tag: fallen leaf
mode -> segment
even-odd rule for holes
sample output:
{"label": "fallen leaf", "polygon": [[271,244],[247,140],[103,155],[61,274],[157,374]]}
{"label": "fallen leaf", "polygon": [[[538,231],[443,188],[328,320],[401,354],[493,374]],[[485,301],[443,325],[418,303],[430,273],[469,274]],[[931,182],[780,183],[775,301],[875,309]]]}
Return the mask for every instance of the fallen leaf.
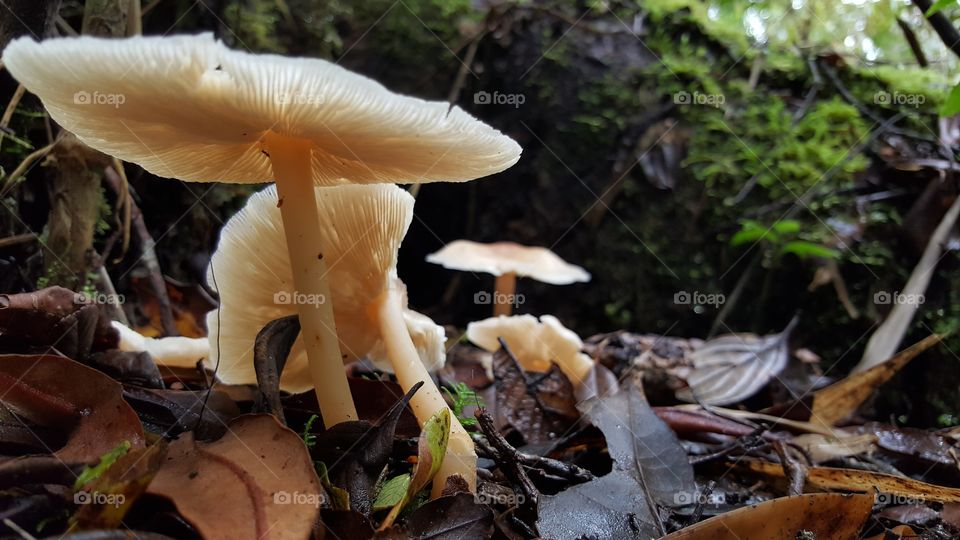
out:
{"label": "fallen leaf", "polygon": [[480,394],[494,419],[497,430],[514,431],[522,436],[527,444],[537,444],[551,441],[569,429],[578,418],[573,386],[554,363],[547,372],[527,374],[507,347],[501,347],[493,356],[494,384]]}
{"label": "fallen leaf", "polygon": [[159,469],[166,453],[167,445],[163,441],[145,448],[134,449],[120,456],[94,480],[82,484],[74,495],[74,501],[80,505],[70,520],[70,530],[114,529],[119,527],[128,512],[145,491]]}
{"label": "fallen leaf", "polygon": [[349,495],[350,508],[364,515],[369,516],[375,495],[375,488],[386,466],[393,449],[394,434],[402,412],[422,383],[418,383],[405,395],[375,424],[364,421],[343,422],[335,425],[316,436],[316,444],[313,448],[313,457],[327,465],[331,482],[335,486],[346,489]]}
{"label": "fallen leaf", "polygon": [[300,325],[298,316],[292,315],[269,322],[257,335],[254,347],[254,364],[258,386],[260,394],[256,408],[257,412],[263,412],[276,415],[282,423],[286,423],[280,398],[280,377],[291,349],[300,332]]}
{"label": "fallen leaf", "polygon": [[678,494],[687,494],[690,499],[696,491],[693,469],[675,434],[656,414],[648,404],[640,386],[639,378],[626,382],[619,393],[581,403],[579,407],[589,421],[600,429],[606,438],[608,451],[614,462],[614,470],[622,470],[632,475],[643,485],[656,504],[669,507],[678,506]]}
{"label": "fallen leaf", "polygon": [[856,411],[869,396],[880,386],[886,382],[901,369],[918,355],[941,341],[946,336],[934,334],[904,350],[887,360],[864,371],[855,373],[836,383],[814,393],[811,421],[829,429]]}
{"label": "fallen leaf", "polygon": [[[198,338],[207,336],[206,315],[218,305],[200,285],[180,282],[164,275],[167,294],[169,298],[171,313],[180,336]],[[149,324],[135,329],[142,334],[151,337],[157,337],[162,334],[161,309],[154,289],[149,279],[132,277],[131,286],[138,300],[138,305],[149,320]]]}
{"label": "fallen leaf", "polygon": [[865,454],[876,450],[876,436],[871,434],[850,435],[846,434],[828,435],[816,433],[805,433],[792,438],[791,444],[802,449],[814,464]]}
{"label": "fallen leaf", "polygon": [[760,337],[753,334],[730,334],[707,341],[693,352],[691,359],[693,367],[687,377],[688,388],[679,390],[676,394],[678,399],[689,402],[697,402],[709,405],[725,405],[742,401],[752,396],[785,368],[789,359],[788,338],[796,323],[795,318],[782,333]]}
{"label": "fallen leaf", "polygon": [[586,417],[603,432],[610,455],[614,462],[612,473],[566,489],[556,495],[540,495],[537,526],[543,536],[557,539],[589,537],[604,538],[647,538],[662,535],[656,505],[672,507],[694,502],[697,498],[697,490],[691,465],[675,434],[653,412],[638,386],[640,382],[638,376],[617,393],[583,402],[578,406]]}
{"label": "fallen leaf", "polygon": [[372,507],[374,511],[386,510],[400,503],[404,497],[410,484],[411,474],[403,473],[392,478],[383,483],[378,492]]}
{"label": "fallen leaf", "polygon": [[117,350],[109,350],[91,354],[86,358],[85,363],[123,382],[134,384],[150,388],[164,388],[159,368],[149,353]]}
{"label": "fallen leaf", "polygon": [[394,506],[386,517],[378,530],[383,530],[391,526],[405,505],[415,497],[433,478],[441,467],[447,448],[450,434],[451,416],[449,408],[443,408],[432,416],[424,425],[418,443],[418,459],[404,495]]}
{"label": "fallen leaf", "polygon": [[134,386],[124,385],[123,396],[137,412],[144,423],[151,426],[151,430],[160,432],[165,436],[172,437],[186,431],[193,431],[197,440],[210,440],[219,439],[227,430],[227,423],[241,413],[234,401],[225,393],[217,390],[209,391],[150,389]]}
{"label": "fallen leaf", "polygon": [[144,445],[143,429],[137,415],[123,399],[120,384],[98,371],[63,357],[47,355],[0,355],[0,400],[11,415],[23,426],[39,426],[69,433],[65,445],[57,450],[46,448],[65,462],[90,462],[127,440],[134,449]]}
{"label": "fallen leaf", "polygon": [[[821,467],[810,467],[807,471],[807,485],[824,490],[836,490],[860,492],[870,492],[875,489],[879,491],[878,499],[888,504],[894,502],[960,502],[960,489],[935,485],[905,477],[894,476],[889,474],[854,469]],[[783,470],[779,463],[773,463],[751,459],[743,459],[733,466],[739,469],[774,477],[784,477]]]}
{"label": "fallen leaf", "polygon": [[869,516],[873,503],[873,495],[854,495],[823,493],[816,493],[779,498],[735,510],[700,522],[665,536],[662,540],[739,540],[755,538],[783,539],[808,538],[839,540],[858,538],[859,531]]}
{"label": "fallen leaf", "polygon": [[298,435],[280,424],[275,417],[268,415],[243,415],[231,422],[227,434],[220,440],[210,443],[196,443],[189,432],[171,443],[165,461],[147,491],[169,499],[205,539],[258,540],[292,539],[301,540],[310,535],[325,498],[308,451]]}
{"label": "fallen leaf", "polygon": [[476,503],[472,495],[463,493],[437,498],[420,507],[407,518],[403,533],[403,538],[415,538],[425,540],[456,540],[482,538],[489,538],[493,530],[494,515],[490,508]]}
{"label": "fallen leaf", "polygon": [[920,537],[913,529],[906,525],[899,525],[880,534],[866,538],[865,540],[908,540],[919,539]]}

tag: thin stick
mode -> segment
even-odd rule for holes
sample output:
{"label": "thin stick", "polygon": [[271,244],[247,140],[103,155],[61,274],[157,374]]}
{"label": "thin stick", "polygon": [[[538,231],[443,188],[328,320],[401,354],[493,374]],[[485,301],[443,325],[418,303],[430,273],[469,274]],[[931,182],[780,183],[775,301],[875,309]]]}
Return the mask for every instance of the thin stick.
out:
{"label": "thin stick", "polygon": [[34,233],[25,233],[0,239],[0,248],[4,248],[24,243],[31,242],[37,239],[37,235]]}
{"label": "thin stick", "polygon": [[[150,284],[158,300],[162,329],[167,336],[175,336],[179,335],[172,313],[171,305],[166,286],[154,247],[155,243],[146,226],[141,212],[131,196],[129,201],[132,217],[133,228],[137,233],[141,249],[141,259],[148,272]],[[123,184],[119,174],[111,167],[106,167],[104,170],[107,183],[120,198]]]}
{"label": "thin stick", "polygon": [[35,161],[47,155],[54,147],[58,141],[54,142],[35,151],[28,155],[24,159],[12,173],[8,175],[2,188],[0,188],[0,198],[5,197],[9,192],[16,185],[17,181]]}
{"label": "thin stick", "polygon": [[117,210],[123,210],[123,219],[122,223],[117,223],[121,226],[122,234],[122,248],[120,257],[126,254],[129,246],[132,213],[131,208],[132,201],[129,189],[129,182],[122,162],[118,158],[112,157],[113,166],[121,181],[120,192],[118,193]]}

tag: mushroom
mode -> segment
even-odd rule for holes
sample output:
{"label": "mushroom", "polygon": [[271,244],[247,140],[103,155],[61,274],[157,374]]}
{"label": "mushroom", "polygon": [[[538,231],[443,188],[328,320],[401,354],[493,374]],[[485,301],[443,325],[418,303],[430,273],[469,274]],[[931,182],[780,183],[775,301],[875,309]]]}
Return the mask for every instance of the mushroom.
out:
{"label": "mushroom", "polygon": [[471,342],[488,351],[493,352],[500,348],[498,338],[502,338],[507,344],[521,366],[527,371],[544,372],[549,370],[552,362],[556,362],[560,369],[575,386],[581,384],[594,366],[594,362],[585,354],[581,352],[583,342],[576,333],[563,326],[558,319],[550,315],[542,315],[539,320],[531,315],[518,315],[514,316],[499,316],[468,324],[466,335]]}
{"label": "mushroom", "polygon": [[117,321],[111,321],[111,325],[116,329],[119,335],[118,350],[133,352],[147,352],[157,364],[166,366],[195,368],[198,362],[205,361],[209,358],[210,352],[209,341],[205,338],[192,338],[179,336],[158,338],[153,338],[145,336]]}
{"label": "mushroom", "polygon": [[[310,297],[330,299],[326,247],[315,238],[319,220],[312,198],[314,185],[464,181],[502,171],[519,160],[520,148],[513,140],[454,106],[393,94],[376,82],[324,60],[249,54],[230,50],[211,35],[104,39],[88,37],[50,39],[39,43],[26,36],[9,43],[1,60],[14,77],[42,100],[51,117],[89,146],[142,167],[156,175],[184,180],[247,183],[275,181],[296,292]],[[297,305],[307,356],[321,411],[327,425],[357,418],[341,362],[332,303],[323,301],[317,305]]]}
{"label": "mushroom", "polygon": [[[395,185],[382,184],[366,186],[348,185],[313,189],[320,222],[316,238],[326,246],[336,325],[344,363],[365,356],[382,361],[386,355],[402,388],[406,391],[422,381],[426,384],[412,398],[411,407],[421,425],[447,405],[426,369],[443,365],[443,330],[426,317],[406,309],[405,287],[396,275],[397,251],[413,217],[414,198]],[[212,257],[208,281],[221,284],[221,307],[206,316],[211,342],[219,345],[211,350],[219,378],[230,383],[255,383],[252,350],[258,331],[269,321],[295,312],[295,304],[310,303],[316,299],[291,294],[294,274],[286,251],[281,212],[276,206],[275,186],[254,194],[242,209],[224,225],[217,250]],[[471,437],[454,417],[448,449],[436,484],[442,489],[446,476],[461,474],[474,487],[476,458]],[[303,345],[306,335],[296,341],[281,376],[281,388],[295,392],[308,390],[313,383]]]}
{"label": "mushroom", "polygon": [[[494,315],[509,315],[517,297],[515,293],[517,276],[530,277],[539,281],[556,285],[565,285],[577,282],[589,282],[591,278],[590,274],[582,268],[568,263],[546,248],[525,246],[512,242],[498,242],[486,244],[465,240],[458,240],[448,244],[438,251],[427,256],[426,261],[444,266],[449,269],[474,272],[486,272],[496,276],[495,291],[492,300],[494,307]],[[483,298],[485,293],[480,292],[476,298]],[[489,294],[485,298],[489,301]]]}

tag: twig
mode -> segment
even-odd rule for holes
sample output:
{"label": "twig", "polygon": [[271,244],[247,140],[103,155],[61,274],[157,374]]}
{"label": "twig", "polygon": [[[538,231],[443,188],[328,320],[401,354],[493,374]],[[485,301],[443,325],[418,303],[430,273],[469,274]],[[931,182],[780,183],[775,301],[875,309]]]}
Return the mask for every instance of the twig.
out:
{"label": "twig", "polygon": [[[98,273],[100,285],[103,291],[114,298],[118,298],[117,293],[109,274],[102,263],[98,269]],[[127,326],[131,326],[123,310],[117,302],[107,302],[108,309],[111,313],[112,317]]]}
{"label": "twig", "polygon": [[[946,46],[955,54],[960,58],[960,34],[943,12],[940,11],[927,18],[933,28]],[[917,6],[925,17],[927,12],[932,6],[931,0],[912,0],[912,3]]]}
{"label": "twig", "polygon": [[21,84],[19,84],[0,119],[0,143],[2,143],[4,135],[4,128],[7,128],[12,118],[13,113],[19,104],[25,92],[25,87]]}
{"label": "twig", "polygon": [[161,1],[162,0],[152,0],[149,4],[142,8],[141,12],[141,16],[145,16],[146,15],[156,7]]}
{"label": "twig", "polygon": [[37,239],[37,235],[34,233],[26,233],[22,234],[16,235],[0,239],[0,248],[4,248],[24,243],[31,242]]}
{"label": "twig", "polygon": [[796,460],[789,456],[787,447],[784,442],[779,440],[772,443],[773,448],[779,458],[784,471],[785,476],[789,479],[789,495],[799,495],[803,493],[806,477],[806,468]]}
{"label": "twig", "polygon": [[142,34],[142,19],[141,0],[129,0],[129,6],[127,16],[127,21],[126,36],[136,36]]}
{"label": "twig", "polygon": [[499,458],[497,462],[506,476],[512,480],[520,489],[528,502],[535,507],[540,494],[521,465],[520,453],[499,433],[495,426],[493,419],[485,409],[476,409],[475,415],[482,431],[496,451]]}
{"label": "twig", "polygon": [[[572,481],[580,483],[592,480],[594,476],[591,472],[574,464],[542,456],[535,455],[517,451],[516,455],[521,464],[530,468],[538,468],[547,473]],[[497,461],[500,457],[496,449],[492,448],[484,440],[475,440],[477,447],[488,455],[488,457]]]}
{"label": "twig", "polygon": [[[133,227],[137,234],[141,248],[141,259],[148,272],[150,282],[158,301],[162,328],[165,334],[169,336],[179,336],[172,313],[170,300],[154,248],[155,243],[147,229],[141,212],[133,198],[129,197],[129,203]],[[109,165],[105,170],[105,177],[107,182],[119,198],[123,184],[122,177]]]}
{"label": "twig", "polygon": [[132,200],[129,189],[129,182],[122,163],[117,157],[112,158],[114,168],[122,182],[121,189],[118,194],[117,203],[117,210],[123,210],[123,220],[118,222],[122,232],[122,248],[120,257],[126,254],[129,246],[131,223],[132,213],[131,208]]}
{"label": "twig", "polygon": [[922,47],[913,30],[906,21],[897,16],[896,21],[905,38],[920,67],[928,67],[929,63],[923,51]]}
{"label": "twig", "polygon": [[70,37],[76,37],[80,34],[74,29],[70,25],[60,14],[56,14],[54,20],[56,26],[65,34]]}
{"label": "twig", "polygon": [[2,188],[0,188],[0,199],[6,196],[9,192],[16,184],[19,179],[27,170],[31,165],[39,159],[47,155],[55,146],[59,140],[59,138],[54,142],[35,151],[28,155],[24,159],[11,174],[7,176]]}

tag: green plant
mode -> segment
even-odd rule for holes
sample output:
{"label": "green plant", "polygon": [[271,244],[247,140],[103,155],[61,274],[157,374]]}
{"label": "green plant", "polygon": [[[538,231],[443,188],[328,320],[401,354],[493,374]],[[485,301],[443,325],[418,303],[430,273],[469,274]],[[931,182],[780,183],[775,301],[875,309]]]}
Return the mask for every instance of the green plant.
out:
{"label": "green plant", "polygon": [[452,410],[457,418],[464,427],[474,426],[478,423],[475,418],[464,415],[465,406],[474,405],[481,409],[484,405],[478,396],[476,392],[463,382],[459,382],[452,386],[452,391],[445,387],[441,389],[450,399],[452,403]]}

